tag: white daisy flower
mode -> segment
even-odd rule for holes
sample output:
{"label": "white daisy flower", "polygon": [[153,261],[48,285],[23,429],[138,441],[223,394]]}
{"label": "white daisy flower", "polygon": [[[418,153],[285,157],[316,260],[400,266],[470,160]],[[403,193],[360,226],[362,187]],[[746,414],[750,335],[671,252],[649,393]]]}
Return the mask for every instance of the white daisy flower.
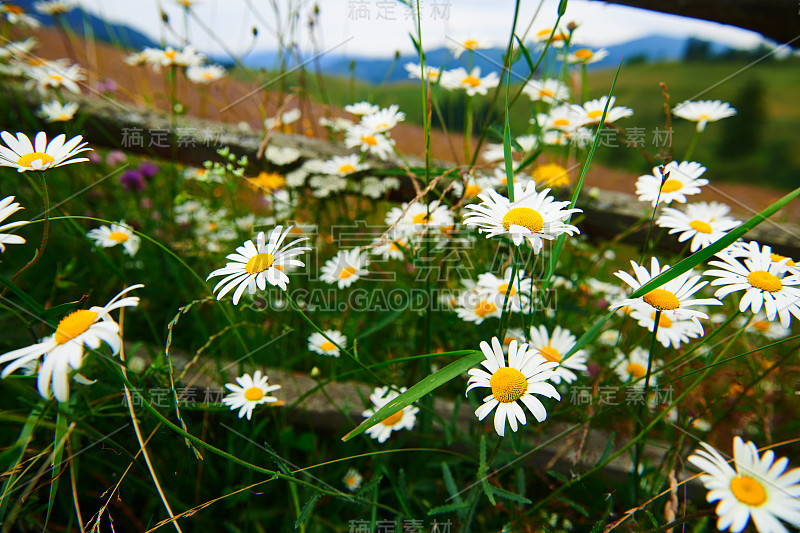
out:
{"label": "white daisy flower", "polygon": [[686,204],[686,196],[701,193],[700,187],[708,184],[708,180],[699,178],[707,169],[696,162],[685,162],[677,163],[673,161],[662,167],[654,167],[652,175],[644,175],[639,177],[636,184],[636,192],[640,201],[651,202],[652,206],[669,204],[673,201]]}
{"label": "white daisy flower", "polygon": [[[26,225],[30,221],[18,221],[0,225],[0,252],[5,252],[5,244],[23,244],[26,242],[24,238],[14,234],[6,233],[2,233],[3,231]],[[20,210],[23,209],[18,202],[14,202],[15,196],[9,196],[0,200],[0,222],[2,222],[10,216]]]}
{"label": "white daisy flower", "polygon": [[295,122],[301,118],[301,111],[297,108],[293,108],[282,113],[278,116],[265,119],[264,121],[264,125],[267,130],[277,129],[286,133],[290,132],[289,125]]}
{"label": "white daisy flower", "polygon": [[346,105],[344,108],[345,111],[360,117],[361,116],[374,114],[380,110],[380,106],[372,104],[367,101],[362,101],[352,104]]}
{"label": "white daisy flower", "polygon": [[33,50],[37,43],[36,38],[30,37],[22,41],[9,42],[0,48],[0,59],[6,59],[10,57],[15,59],[19,59],[23,58]]}
{"label": "white daisy flower", "polygon": [[674,115],[690,121],[697,122],[697,131],[703,131],[708,122],[712,122],[735,115],[738,112],[727,103],[717,100],[713,101],[709,100],[694,102],[686,100],[677,105],[673,110]]}
{"label": "white daisy flower", "polygon": [[[409,405],[400,410],[390,415],[381,422],[366,430],[367,434],[381,443],[385,442],[389,437],[393,431],[398,431],[401,429],[405,429],[409,430],[413,429],[419,408]],[[396,391],[389,391],[388,387],[377,387],[370,396],[370,400],[374,407],[361,412],[363,417],[368,418],[374,415],[378,410],[401,394],[407,392],[405,387],[399,389],[399,393]]]}
{"label": "white daisy flower", "polygon": [[400,182],[396,178],[390,177],[381,179],[374,176],[367,176],[362,179],[360,183],[348,183],[354,188],[352,189],[367,197],[374,199],[378,199],[385,195],[389,191],[399,188]]}
{"label": "white daisy flower", "polygon": [[0,377],[4,378],[17,369],[43,356],[43,361],[39,370],[37,383],[40,396],[49,400],[51,381],[53,394],[59,402],[66,402],[69,397],[68,379],[71,368],[75,370],[81,368],[85,346],[94,350],[99,348],[102,343],[106,343],[115,354],[119,352],[122,342],[119,331],[119,326],[111,317],[109,313],[117,308],[138,306],[139,297],[121,297],[128,292],[144,286],[139,284],[124,289],[103,307],[94,306],[87,310],[80,310],[70,313],[60,321],[53,335],[43,338],[39,343],[9,352],[0,357],[0,364],[14,361],[5,367]]}
{"label": "white daisy flower", "polygon": [[472,175],[466,180],[466,187],[462,181],[453,181],[453,192],[455,197],[468,199],[475,198],[481,193],[493,188],[495,180],[491,177],[483,175],[476,176]]}
{"label": "white daisy flower", "polygon": [[326,355],[336,357],[340,357],[340,351],[339,347],[344,347],[347,343],[347,338],[339,330],[325,330],[324,335],[318,332],[312,333],[308,339],[308,349],[322,355]]}
{"label": "white daisy flower", "polygon": [[465,209],[473,211],[464,217],[464,223],[469,226],[477,226],[481,233],[487,233],[487,239],[499,235],[507,235],[511,237],[515,245],[519,246],[527,239],[536,254],[543,248],[543,239],[553,240],[562,233],[572,235],[579,232],[577,227],[563,222],[574,213],[583,211],[579,209],[563,209],[571,203],[567,201],[556,202],[553,197],[548,195],[550,188],[537,193],[535,182],[530,181],[525,188],[519,184],[514,184],[514,203],[494,191],[488,191],[479,195],[482,202],[477,205],[467,205]]}
{"label": "white daisy flower", "polygon": [[6,131],[1,131],[0,136],[9,148],[0,145],[0,166],[6,166],[16,168],[20,172],[31,170],[43,171],[51,168],[74,163],[89,161],[89,159],[84,157],[69,159],[82,152],[92,150],[85,146],[89,143],[81,143],[82,136],[76,136],[65,143],[65,134],[57,135],[48,145],[45,131],[37,133],[33,145],[24,133],[18,132],[16,138]]}
{"label": "white daisy flower", "polygon": [[342,480],[346,487],[350,492],[354,492],[360,488],[362,483],[363,479],[359,472],[353,468],[349,468],[345,474]]}
{"label": "white daisy flower", "polygon": [[106,248],[122,244],[126,251],[131,257],[135,255],[139,248],[141,239],[133,231],[123,220],[116,224],[112,224],[110,228],[104,225],[98,228],[92,229],[87,233],[87,237],[95,241],[95,245]]}
{"label": "white daisy flower", "polygon": [[679,243],[691,239],[690,251],[694,252],[715,242],[724,236],[731,230],[740,225],[741,221],[726,216],[730,209],[727,205],[715,202],[699,202],[686,205],[685,212],[674,208],[665,207],[656,222],[659,227],[670,229],[669,234],[681,233],[678,239]]}
{"label": "white daisy flower", "polygon": [[480,67],[474,67],[469,73],[462,67],[442,72],[441,77],[440,86],[449,90],[464,89],[469,97],[477,94],[486,95],[489,89],[497,87],[499,80],[497,73],[493,72],[482,78],[480,75],[481,71]]}
{"label": "white daisy flower", "polygon": [[5,14],[6,20],[10,25],[18,25],[22,27],[38,28],[41,27],[41,23],[34,17],[25,13],[21,7],[17,5],[9,4],[0,4],[0,14]]}
{"label": "white daisy flower", "polygon": [[376,156],[382,160],[386,160],[390,155],[394,153],[395,142],[384,134],[376,133],[373,130],[360,125],[355,125],[346,131],[344,140],[346,148],[357,148],[362,152],[366,152]]}
{"label": "white daisy flower", "polygon": [[309,185],[313,190],[312,192],[315,197],[320,198],[325,198],[335,193],[344,191],[348,187],[348,182],[346,178],[338,175],[320,175],[309,178]]}
{"label": "white daisy flower", "polygon": [[71,120],[74,116],[78,109],[78,104],[72,102],[68,102],[62,105],[58,100],[54,100],[47,103],[43,103],[37,114],[46,120],[46,122],[65,122]]}
{"label": "white daisy flower", "polygon": [[281,385],[268,385],[268,375],[262,375],[260,371],[256,371],[252,377],[246,373],[240,377],[235,378],[237,384],[226,384],[225,387],[231,391],[222,401],[223,404],[229,405],[231,410],[239,409],[238,418],[246,416],[247,420],[251,420],[251,416],[255,407],[262,404],[278,402],[278,399],[268,394],[280,389]]}
{"label": "white daisy flower", "polygon": [[479,274],[476,286],[478,290],[489,295],[491,300],[501,308],[508,294],[509,309],[513,312],[521,312],[527,305],[532,289],[533,282],[530,277],[525,277],[525,272],[521,270],[517,272],[516,279],[512,280],[512,267],[508,267],[505,271],[503,277],[498,277],[490,272]]}
{"label": "white daisy flower", "polygon": [[535,120],[531,118],[530,122],[538,125],[541,131],[557,130],[568,133],[583,125],[584,121],[584,112],[581,106],[566,104],[562,104],[552,108],[548,113],[538,113]]}
{"label": "white daisy flower", "polygon": [[598,62],[608,56],[608,51],[603,48],[598,49],[594,51],[588,48],[580,48],[570,52],[566,58],[567,63],[588,64]]}
{"label": "white daisy flower", "polygon": [[361,277],[368,274],[367,267],[369,263],[368,254],[357,247],[348,251],[344,250],[339,251],[336,256],[330,259],[322,266],[321,271],[320,279],[330,284],[337,283],[339,289],[345,288],[353,283]]}
{"label": "white daisy flower", "polygon": [[143,51],[145,62],[151,66],[153,70],[157,71],[162,67],[174,66],[183,67],[197,66],[202,64],[205,59],[204,55],[197,52],[193,46],[187,45],[180,51],[168,45],[165,49],[151,48],[147,48]]}
{"label": "white daisy flower", "polygon": [[209,84],[226,76],[226,70],[221,66],[211,64],[213,65],[190,65],[186,70],[186,77],[194,83],[203,84]]}
{"label": "white daisy flower", "polygon": [[569,88],[561,81],[557,79],[547,79],[543,80],[529,80],[521,91],[528,96],[531,101],[541,101],[549,104],[553,104],[565,101],[569,99],[570,93]]}
{"label": "white daisy flower", "polygon": [[354,124],[354,122],[348,119],[341,117],[334,117],[330,119],[326,117],[319,117],[318,123],[322,126],[331,130],[332,132],[337,133],[345,130],[352,127]]}
{"label": "white daisy flower", "polygon": [[515,339],[511,341],[508,348],[508,365],[501,345],[497,337],[492,337],[491,346],[485,341],[481,342],[480,347],[486,359],[480,363],[488,372],[476,367],[467,371],[470,376],[466,393],[477,387],[491,388],[492,393],[483,399],[483,403],[476,411],[477,419],[482,420],[495,408],[494,427],[499,436],[504,436],[506,420],[514,433],[518,428],[518,422],[523,426],[527,422],[525,414],[518,401],[522,402],[540,423],[548,417],[544,406],[534,394],[561,400],[560,395],[553,385],[546,382],[554,377],[553,369],[558,363],[547,361],[540,355],[529,352],[527,343],[519,345]]}
{"label": "white daisy flower", "polygon": [[394,225],[399,236],[407,236],[419,232],[425,231],[429,228],[440,228],[453,226],[454,222],[453,216],[446,205],[434,201],[427,205],[417,202],[411,204],[403,203],[401,207],[393,207],[387,214],[385,218],[385,224],[390,227]]}
{"label": "white daisy flower", "polygon": [[65,14],[78,6],[77,0],[43,0],[41,1],[34,2],[35,9],[40,13],[50,15],[54,15]]}
{"label": "white daisy flower", "polygon": [[[722,304],[719,300],[712,298],[691,299],[691,297],[709,282],[700,282],[701,276],[693,274],[695,270],[691,269],[653,290],[638,298],[628,298],[610,306],[609,311],[625,306],[633,309],[638,309],[645,313],[651,313],[659,311],[670,320],[683,319],[691,319],[696,321],[700,318],[709,319],[708,314],[689,308],[693,306],[718,305]],[[657,258],[652,257],[650,271],[631,260],[631,264],[636,278],[623,271],[619,271],[614,274],[630,286],[635,291],[656,277],[670,269],[669,265],[660,266]]]}
{"label": "white daisy flower", "polygon": [[42,64],[29,68],[25,73],[27,77],[31,78],[33,84],[35,84],[40,93],[44,93],[47,88],[63,88],[71,92],[78,94],[81,92],[78,83],[86,79],[85,71],[77,64],[70,65],[62,61],[47,61]]}
{"label": "white daisy flower", "polygon": [[755,240],[743,246],[748,254],[741,260],[723,251],[716,255],[722,261],[709,261],[709,265],[720,268],[706,271],[704,275],[718,278],[711,282],[711,286],[721,286],[714,294],[720,299],[734,292],[745,291],[740,300],[739,308],[742,313],[750,308],[753,313],[758,313],[763,308],[769,320],[775,320],[777,314],[783,327],[789,327],[792,314],[800,320],[800,275],[786,264],[786,259],[776,263],[772,258],[770,246],[762,247]]}
{"label": "white daisy flower", "polygon": [[[409,73],[409,78],[414,79],[422,79],[422,68],[421,64],[409,62],[404,65],[405,70]],[[425,79],[430,81],[432,83],[436,83],[439,79],[441,72],[439,68],[438,68],[427,65],[425,67]]]}
{"label": "white daisy flower", "polygon": [[392,129],[400,122],[404,121],[406,117],[406,113],[399,111],[399,105],[393,104],[386,108],[382,108],[376,112],[362,117],[359,125],[375,133],[385,133]]}
{"label": "white daisy flower", "polygon": [[608,109],[605,120],[605,124],[613,123],[620,119],[632,116],[634,113],[631,108],[620,106],[614,107],[616,97],[612,96],[609,103],[609,99],[606,95],[598,99],[588,101],[581,106],[575,106],[575,109],[582,118],[581,120],[582,124],[594,124],[599,123],[608,102]]}
{"label": "white daisy flower", "polygon": [[[611,366],[621,381],[626,382],[629,380],[633,381],[643,379],[646,377],[649,355],[649,351],[641,347],[636,346],[629,354],[618,353],[617,357],[612,361]],[[650,384],[657,384],[657,379],[656,371],[664,364],[660,359],[654,359],[651,368]]]}
{"label": "white daisy flower", "polygon": [[288,165],[298,160],[302,155],[300,151],[290,147],[279,147],[270,144],[267,147],[264,155],[269,161],[278,166]]}
{"label": "white daisy flower", "polygon": [[768,320],[767,316],[764,312],[760,312],[751,319],[747,317],[739,317],[735,322],[736,326],[745,329],[745,331],[761,335],[770,340],[777,340],[791,335],[791,329],[782,325],[778,322]]}
{"label": "white daisy flower", "polygon": [[217,301],[238,285],[233,295],[233,305],[237,305],[246,288],[251,295],[256,293],[256,289],[265,290],[268,283],[285,290],[290,278],[282,271],[287,267],[305,267],[304,263],[294,257],[309,251],[309,247],[293,247],[297,244],[306,240],[306,237],[299,238],[284,246],[282,244],[287,235],[292,231],[292,225],[283,230],[282,226],[277,226],[270,234],[268,242],[263,231],[256,236],[256,245],[251,239],[236,249],[237,253],[229,254],[226,258],[231,260],[226,266],[210,273],[206,280],[216,276],[225,276],[214,288],[212,292],[217,292]]}
{"label": "white daisy flower", "polygon": [[405,251],[409,244],[407,239],[405,238],[396,231],[390,233],[385,240],[381,240],[380,236],[373,241],[373,246],[370,250],[370,253],[377,256],[381,256],[384,260],[388,259],[405,260]]}
{"label": "white daisy flower", "polygon": [[[700,323],[690,320],[686,320],[670,319],[666,314],[662,313],[659,320],[659,324],[656,336],[657,341],[667,348],[671,346],[677,349],[683,343],[688,343],[692,339],[698,338],[704,335],[704,331]],[[647,312],[640,309],[635,309],[631,311],[630,316],[637,321],[639,325],[651,332],[654,330],[656,312]]]}
{"label": "white daisy flower", "polygon": [[448,39],[445,45],[448,50],[452,52],[454,59],[458,59],[463,52],[467,51],[471,52],[476,50],[492,48],[493,44],[491,40],[481,37],[471,36],[466,38],[456,39]]}
{"label": "white daisy flower", "polygon": [[774,452],[770,450],[760,456],[757,448],[753,442],[744,442],[738,435],[733,441],[735,470],[717,450],[704,442],[700,443],[703,449],[698,449],[686,460],[704,473],[699,476],[708,491],[706,498],[709,503],[719,501],[716,510],[718,516],[717,527],[720,531],[729,530],[736,533],[743,531],[751,518],[759,533],[789,533],[780,520],[800,529],[800,467],[787,471],[788,458],[781,458],[776,461]]}
{"label": "white daisy flower", "polygon": [[[540,49],[549,39],[551,42],[550,47],[559,49],[564,47],[569,37],[569,32],[561,28],[556,28],[554,33],[552,27],[544,28],[540,30],[535,34],[534,39]],[[551,33],[553,34],[551,39]]]}
{"label": "white daisy flower", "polygon": [[566,383],[570,383],[577,379],[577,372],[586,372],[588,355],[586,351],[582,349],[577,351],[567,359],[562,361],[565,354],[569,352],[576,343],[576,337],[569,331],[556,325],[551,336],[545,326],[541,325],[537,328],[531,325],[530,334],[529,350],[533,353],[537,353],[548,361],[558,364],[553,368],[554,376],[549,380],[558,385],[563,379]]}
{"label": "white daisy flower", "polygon": [[462,292],[457,299],[455,311],[459,318],[467,322],[473,322],[477,325],[482,323],[486,318],[500,318],[502,314],[502,301],[498,302],[497,293],[491,293],[487,291],[476,288]]}
{"label": "white daisy flower", "polygon": [[344,156],[335,156],[330,160],[324,163],[322,171],[327,174],[337,176],[345,176],[369,168],[366,164],[360,162],[360,156],[355,154]]}

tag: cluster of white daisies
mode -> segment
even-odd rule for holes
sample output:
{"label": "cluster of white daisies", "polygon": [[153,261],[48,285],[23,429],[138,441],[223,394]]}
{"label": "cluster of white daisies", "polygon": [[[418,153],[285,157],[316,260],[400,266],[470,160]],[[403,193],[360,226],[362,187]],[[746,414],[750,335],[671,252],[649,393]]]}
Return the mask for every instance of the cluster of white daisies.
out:
{"label": "cluster of white daisies", "polygon": [[213,64],[205,64],[205,55],[200,53],[190,44],[181,49],[176,49],[168,46],[164,49],[146,47],[141,51],[130,55],[123,60],[130,66],[149,65],[154,71],[158,71],[163,67],[174,67],[183,69],[187,79],[194,83],[201,84],[208,84],[225,76],[226,72],[223,67]]}

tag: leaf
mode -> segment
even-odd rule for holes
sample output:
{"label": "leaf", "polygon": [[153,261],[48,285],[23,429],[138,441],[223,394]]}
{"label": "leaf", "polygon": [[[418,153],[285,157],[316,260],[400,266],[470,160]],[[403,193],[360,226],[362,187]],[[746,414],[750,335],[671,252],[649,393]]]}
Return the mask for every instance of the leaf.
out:
{"label": "leaf", "polygon": [[55,318],[59,318],[68,314],[77,308],[85,299],[81,299],[81,300],[60,304],[47,309],[40,314],[40,317],[46,321]]}
{"label": "leaf", "polygon": [[473,350],[471,354],[451,363],[433,374],[425,378],[397,397],[386,404],[380,409],[375,414],[345,435],[342,439],[345,443],[398,411],[411,404],[430,392],[443,385],[480,362],[485,356],[481,351]]}
{"label": "leaf", "polygon": [[453,477],[450,469],[446,462],[442,461],[442,467],[443,479],[449,495],[457,504],[461,504],[463,500],[462,499],[458,491]]}
{"label": "leaf", "polygon": [[488,482],[487,473],[488,468],[487,461],[486,438],[485,434],[481,436],[480,444],[479,465],[477,474],[482,488],[487,497],[492,504],[492,505],[496,505],[492,489]]}
{"label": "leaf", "polygon": [[496,486],[492,484],[491,488],[492,492],[497,496],[521,504],[533,504],[530,500],[523,496]]}
{"label": "leaf", "polygon": [[531,56],[524,44],[519,37],[518,37],[515,32],[514,36],[530,69],[532,74],[534,73],[535,66]]}
{"label": "leaf", "polygon": [[428,516],[447,513],[455,512],[463,510],[469,507],[469,502],[463,502],[457,503],[449,504],[432,508],[428,512]]}
{"label": "leaf", "polygon": [[312,496],[305,504],[302,509],[295,523],[294,528],[297,529],[307,520],[316,502],[322,495],[318,493]]}
{"label": "leaf", "polygon": [[50,484],[50,490],[47,511],[43,527],[43,532],[47,531],[47,526],[53,507],[58,485],[61,468],[63,452],[63,448],[67,438],[68,422],[66,414],[68,413],[68,403],[61,404],[60,402],[59,407],[64,409],[58,409],[55,432],[52,471],[52,478]]}

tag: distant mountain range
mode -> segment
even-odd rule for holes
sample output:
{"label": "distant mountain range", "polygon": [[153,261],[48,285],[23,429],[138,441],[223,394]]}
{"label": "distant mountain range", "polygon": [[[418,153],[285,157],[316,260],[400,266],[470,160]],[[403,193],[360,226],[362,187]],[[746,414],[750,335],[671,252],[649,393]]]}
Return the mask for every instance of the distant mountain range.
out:
{"label": "distant mountain range", "polygon": [[[410,55],[382,58],[335,55],[323,55],[317,60],[320,68],[325,74],[348,77],[353,69],[356,78],[373,83],[401,81],[409,78],[404,66],[408,62],[419,63],[418,57]],[[607,47],[608,55],[602,60],[588,66],[593,69],[612,68],[617,66],[621,60],[629,61],[633,59],[650,62],[679,60],[683,55],[689,39],[654,35]],[[95,40],[117,44],[136,50],[146,47],[159,47],[158,43],[146,35],[124,24],[111,23],[93,14],[76,9],[66,15],[67,24],[79,35],[91,35]],[[429,65],[445,68],[468,67],[468,54],[464,54],[457,60],[453,58],[451,52],[443,47],[426,51],[426,60]],[[481,68],[483,74],[501,69],[504,49],[486,49],[474,54],[473,65]],[[242,59],[243,64],[251,68],[264,69],[278,69],[280,56],[274,51],[254,51]],[[522,78],[527,77],[529,70],[527,62],[522,58],[512,66],[512,74]],[[28,12],[35,14],[34,0],[16,0],[18,4]],[[713,53],[721,53],[729,48],[724,44],[712,42],[709,49]],[[213,57],[209,59],[229,66],[234,62],[228,57]],[[52,16],[36,15],[46,25],[54,25]],[[548,61],[557,60],[560,51],[550,50]],[[535,51],[531,49],[531,55],[536,57]],[[295,65],[289,62],[289,68]]]}

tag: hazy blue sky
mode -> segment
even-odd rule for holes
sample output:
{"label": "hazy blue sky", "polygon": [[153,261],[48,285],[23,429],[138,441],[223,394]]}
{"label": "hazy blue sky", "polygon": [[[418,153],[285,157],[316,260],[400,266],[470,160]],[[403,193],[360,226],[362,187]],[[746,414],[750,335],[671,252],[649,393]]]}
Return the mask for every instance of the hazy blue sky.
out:
{"label": "hazy blue sky", "polygon": [[[734,27],[597,2],[571,0],[564,20],[580,23],[575,39],[592,46],[611,45],[647,35],[694,36],[724,42],[737,47],[752,47],[762,40],[758,34]],[[389,0],[320,0],[322,40],[320,48],[324,51],[351,39],[335,51],[346,54],[385,57],[397,51],[412,52],[412,46],[408,34],[413,28],[401,3]],[[449,37],[476,35],[504,44],[508,39],[514,6],[514,0],[421,0],[422,10],[423,42],[427,49],[443,45]],[[274,31],[276,17],[269,0],[198,0],[192,9],[200,20],[209,25],[227,48],[238,54],[252,44],[252,27],[256,26],[260,32],[255,44],[255,50],[269,50],[278,47]],[[112,20],[124,22],[157,39],[165,38],[168,43],[177,44],[183,34],[183,8],[173,0],[80,0],[84,8]],[[205,53],[222,54],[224,48],[190,17],[189,32],[192,43]],[[292,5],[299,6],[300,22],[294,39],[307,51],[311,50],[307,21],[314,2],[293,0]],[[558,0],[545,0],[530,34],[555,23]],[[539,2],[526,0],[523,4],[519,27],[527,27]],[[164,28],[159,14],[161,8],[168,13],[174,33]],[[276,0],[285,14],[290,0]]]}

